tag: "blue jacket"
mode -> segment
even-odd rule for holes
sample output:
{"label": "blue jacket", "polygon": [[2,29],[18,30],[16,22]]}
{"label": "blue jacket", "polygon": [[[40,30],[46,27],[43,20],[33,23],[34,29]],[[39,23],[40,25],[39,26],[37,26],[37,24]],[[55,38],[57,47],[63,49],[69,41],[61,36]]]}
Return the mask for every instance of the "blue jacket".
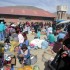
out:
{"label": "blue jacket", "polygon": [[58,39],[62,39],[60,38],[64,39],[65,35],[65,33],[61,32],[58,34]]}
{"label": "blue jacket", "polygon": [[0,24],[0,32],[5,30],[5,26],[2,21]]}

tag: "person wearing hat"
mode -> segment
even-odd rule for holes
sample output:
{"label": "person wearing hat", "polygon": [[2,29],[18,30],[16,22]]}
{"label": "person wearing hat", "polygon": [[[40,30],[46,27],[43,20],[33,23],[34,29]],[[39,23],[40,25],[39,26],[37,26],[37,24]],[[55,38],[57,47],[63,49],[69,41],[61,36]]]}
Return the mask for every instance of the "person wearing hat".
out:
{"label": "person wearing hat", "polygon": [[70,38],[68,38],[63,41],[63,46],[56,55],[53,61],[49,63],[49,67],[53,69],[51,70],[55,69],[53,70],[70,70]]}
{"label": "person wearing hat", "polygon": [[22,48],[19,50],[18,58],[20,63],[23,65],[25,64],[26,65],[30,65],[30,51],[27,47],[26,44],[23,44]]}

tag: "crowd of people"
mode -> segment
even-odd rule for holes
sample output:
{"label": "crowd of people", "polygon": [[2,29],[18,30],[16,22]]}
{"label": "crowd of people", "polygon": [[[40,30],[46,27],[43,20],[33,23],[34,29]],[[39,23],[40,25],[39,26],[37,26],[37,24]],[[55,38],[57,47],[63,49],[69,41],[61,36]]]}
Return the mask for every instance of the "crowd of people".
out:
{"label": "crowd of people", "polygon": [[[30,43],[28,39],[27,34],[28,34],[32,33],[32,35],[34,31],[35,34],[34,39],[39,39],[40,41],[42,32],[46,32],[45,33],[46,38],[45,39],[42,43],[42,47],[48,48],[45,46],[52,46],[51,51],[53,53],[57,53],[54,59],[51,63],[50,65],[56,69],[54,70],[68,70],[70,69],[69,65],[70,65],[69,60],[70,62],[70,42],[69,44],[70,40],[70,36],[69,38],[70,34],[70,25],[68,26],[67,31],[68,32],[64,32],[61,27],[59,29],[57,26],[56,30],[53,30],[53,28],[52,24],[48,23],[43,24],[33,23],[26,22],[25,24],[21,24],[21,23],[17,25],[13,24],[15,23],[8,25],[7,24],[7,23],[3,21],[0,21],[0,41],[3,41],[5,45],[4,46],[4,52],[7,52],[10,48],[11,46],[10,41],[15,41],[19,43],[19,44],[18,46],[14,48],[14,52],[17,52],[17,58],[19,59],[19,63],[23,65],[30,65],[30,51],[29,46],[30,48]],[[67,69],[68,67],[69,69]],[[61,66],[62,65],[64,66]]]}

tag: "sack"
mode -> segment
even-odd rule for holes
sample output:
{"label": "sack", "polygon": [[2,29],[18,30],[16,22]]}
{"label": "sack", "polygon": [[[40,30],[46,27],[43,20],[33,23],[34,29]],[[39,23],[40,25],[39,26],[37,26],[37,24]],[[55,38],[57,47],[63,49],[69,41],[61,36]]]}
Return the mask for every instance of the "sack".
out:
{"label": "sack", "polygon": [[25,67],[18,68],[18,70],[33,70],[31,66],[23,66]]}
{"label": "sack", "polygon": [[37,65],[36,64],[33,68],[33,70],[40,70],[39,66]]}
{"label": "sack", "polygon": [[25,66],[24,65],[23,70],[33,70],[31,66]]}
{"label": "sack", "polygon": [[14,41],[12,41],[11,40],[10,45],[11,43],[10,52],[13,52],[15,47],[19,45],[19,43]]}
{"label": "sack", "polygon": [[0,53],[4,53],[4,48],[2,47],[0,47]]}
{"label": "sack", "polygon": [[0,43],[0,53],[4,53],[4,43]]}
{"label": "sack", "polygon": [[31,55],[30,59],[31,61],[31,65],[35,64],[37,61],[37,55]]}
{"label": "sack", "polygon": [[19,68],[16,70],[23,70],[23,67]]}
{"label": "sack", "polygon": [[43,41],[41,44],[42,49],[44,49],[48,48],[48,42],[47,41]]}

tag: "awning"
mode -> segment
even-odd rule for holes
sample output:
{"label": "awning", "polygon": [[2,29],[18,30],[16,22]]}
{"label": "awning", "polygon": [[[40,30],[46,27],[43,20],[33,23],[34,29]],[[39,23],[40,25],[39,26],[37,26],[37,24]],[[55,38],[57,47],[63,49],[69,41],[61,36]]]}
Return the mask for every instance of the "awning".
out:
{"label": "awning", "polygon": [[56,20],[56,23],[60,23],[61,22],[66,20]]}
{"label": "awning", "polygon": [[67,20],[63,21],[57,24],[57,25],[62,24],[67,24],[68,23],[69,25],[70,21],[70,20]]}

